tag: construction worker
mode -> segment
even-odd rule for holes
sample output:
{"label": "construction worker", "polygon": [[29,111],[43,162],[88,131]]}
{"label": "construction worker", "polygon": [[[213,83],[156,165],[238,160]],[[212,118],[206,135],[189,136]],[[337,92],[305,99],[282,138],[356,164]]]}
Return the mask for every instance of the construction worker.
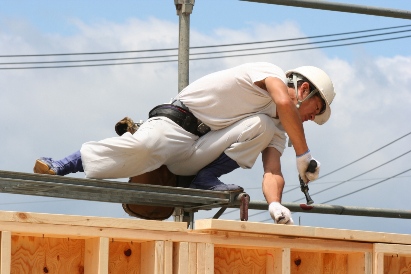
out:
{"label": "construction worker", "polygon": [[280,157],[285,147],[287,133],[295,150],[298,173],[305,183],[318,178],[320,167],[318,160],[315,172],[307,172],[308,165],[313,158],[307,144],[302,123],[311,120],[321,125],[329,119],[331,112],[330,105],[335,95],[332,81],[326,73],[317,67],[305,66],[285,72],[277,66],[264,62],[245,64],[204,76],[186,87],[168,104],[159,105],[150,111],[148,120],[142,124],[134,134],[126,133],[119,137],[109,138],[101,141],[84,143],[80,150],[60,160],[45,157],[35,160],[34,173],[62,175],[84,171],[87,178],[107,179],[133,177],[156,169],[165,164],[175,175],[197,175],[189,187],[200,189],[227,191],[243,190],[240,186],[222,183],[218,178],[240,167],[250,169],[261,151],[264,170],[263,185],[263,193],[269,205],[270,214],[276,223],[293,224],[290,211],[280,204],[284,183],[281,171]]}

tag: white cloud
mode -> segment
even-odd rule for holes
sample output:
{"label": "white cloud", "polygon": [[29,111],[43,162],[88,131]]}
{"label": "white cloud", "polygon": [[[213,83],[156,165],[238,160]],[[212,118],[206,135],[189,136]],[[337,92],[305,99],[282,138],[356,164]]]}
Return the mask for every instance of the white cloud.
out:
{"label": "white cloud", "polygon": [[[0,169],[25,172],[30,172],[35,159],[40,156],[62,157],[78,149],[83,142],[114,136],[114,124],[126,115],[138,120],[147,118],[148,111],[156,105],[167,101],[177,93],[177,63],[161,63],[155,64],[60,69],[14,70],[1,70],[0,77],[3,87],[0,93],[0,119],[2,127],[0,154]],[[285,70],[307,64],[319,66],[328,72],[335,84],[337,95],[332,105],[333,113],[330,122],[321,127],[310,123],[306,125],[306,132],[313,154],[322,164],[322,175],[358,158],[408,132],[411,97],[409,90],[411,79],[410,67],[411,57],[405,56],[384,57],[364,56],[351,63],[343,59],[331,58],[319,50],[279,54],[198,61],[190,62],[190,81],[214,71],[250,61],[268,61],[280,65]],[[106,21],[90,25],[78,20],[72,20],[78,32],[68,36],[44,34],[24,23],[0,32],[0,51],[4,54],[85,52],[178,47],[178,24],[152,18],[145,21],[132,18],[123,24]],[[203,45],[233,43],[242,41],[265,40],[269,37],[282,38],[304,35],[294,23],[287,22],[280,24],[250,24],[247,29],[219,29],[209,35],[193,30],[191,34],[192,45]],[[334,202],[344,204],[383,207],[407,207],[405,185],[387,181],[379,186]],[[342,181],[373,167],[399,154],[410,142],[405,138],[399,145],[382,151],[371,160],[365,160],[332,176],[327,180]],[[254,169],[236,171],[223,178],[250,188],[260,187],[262,171],[260,158]],[[283,158],[283,168],[287,184],[296,185],[297,181],[293,148],[287,148]],[[360,184],[348,183],[313,199],[324,200],[358,189]],[[387,177],[409,167],[410,156],[407,161],[399,160],[387,170],[369,177]],[[328,223],[327,218],[313,217],[317,226],[336,226],[347,227],[346,223]],[[298,189],[283,196],[286,202],[304,197]],[[81,203],[73,200],[70,213],[82,214]],[[261,190],[251,190],[253,200],[263,200]],[[324,187],[320,182],[311,186],[313,193]],[[405,232],[406,226],[400,221],[397,230]],[[95,204],[94,212],[99,212],[100,204]],[[7,195],[4,201],[13,199],[13,195]],[[49,205],[43,205],[46,213]],[[108,205],[114,208],[121,205]],[[81,56],[80,58],[98,58]],[[199,216],[210,212],[202,212]]]}

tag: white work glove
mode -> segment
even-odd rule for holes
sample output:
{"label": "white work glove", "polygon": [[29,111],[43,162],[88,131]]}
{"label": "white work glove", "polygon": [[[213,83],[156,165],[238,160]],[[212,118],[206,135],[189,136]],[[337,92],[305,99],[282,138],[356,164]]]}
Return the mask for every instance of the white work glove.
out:
{"label": "white work glove", "polygon": [[[309,181],[313,181],[317,179],[319,175],[320,167],[320,163],[311,156],[310,150],[309,150],[303,154],[299,155],[296,157],[297,167],[298,172],[301,178],[304,182],[304,183],[308,183]],[[315,170],[315,172],[307,172],[308,167],[311,160],[315,160],[317,162],[317,166]]]}
{"label": "white work glove", "polygon": [[291,214],[290,210],[282,205],[278,202],[271,202],[269,206],[269,211],[272,218],[275,222],[275,223],[280,224],[293,225],[294,223],[292,217],[291,219]]}

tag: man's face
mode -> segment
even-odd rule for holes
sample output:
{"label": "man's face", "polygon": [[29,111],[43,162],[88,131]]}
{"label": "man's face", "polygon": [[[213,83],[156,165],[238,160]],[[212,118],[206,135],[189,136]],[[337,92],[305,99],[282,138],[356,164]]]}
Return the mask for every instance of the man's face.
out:
{"label": "man's face", "polygon": [[320,114],[322,107],[323,107],[323,103],[321,98],[317,96],[313,96],[305,101],[300,105],[299,111],[302,121],[305,122],[309,120],[314,120],[315,116],[319,114]]}

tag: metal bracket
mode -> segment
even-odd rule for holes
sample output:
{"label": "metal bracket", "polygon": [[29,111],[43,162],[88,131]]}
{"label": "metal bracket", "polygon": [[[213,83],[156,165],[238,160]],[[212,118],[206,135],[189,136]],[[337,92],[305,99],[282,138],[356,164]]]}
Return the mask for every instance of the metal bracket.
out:
{"label": "metal bracket", "polygon": [[248,211],[250,199],[250,196],[246,193],[242,193],[237,196],[237,200],[241,201],[240,202],[240,220],[243,221],[248,221]]}
{"label": "metal bracket", "polygon": [[[241,194],[235,195],[234,200],[240,203],[240,220],[243,221],[248,221],[248,211],[250,199],[250,196],[246,193],[239,193]],[[213,217],[213,219],[217,219],[224,213],[227,208],[227,206],[225,206],[221,208],[220,209]]]}
{"label": "metal bracket", "polygon": [[191,14],[192,12],[195,0],[174,0],[176,8],[177,14],[177,15],[184,14]]}
{"label": "metal bracket", "polygon": [[190,210],[191,211],[185,211],[184,208],[180,207],[176,207],[174,210],[173,215],[175,223],[176,222],[186,222],[187,224],[187,228],[195,229],[194,228],[194,211]]}

